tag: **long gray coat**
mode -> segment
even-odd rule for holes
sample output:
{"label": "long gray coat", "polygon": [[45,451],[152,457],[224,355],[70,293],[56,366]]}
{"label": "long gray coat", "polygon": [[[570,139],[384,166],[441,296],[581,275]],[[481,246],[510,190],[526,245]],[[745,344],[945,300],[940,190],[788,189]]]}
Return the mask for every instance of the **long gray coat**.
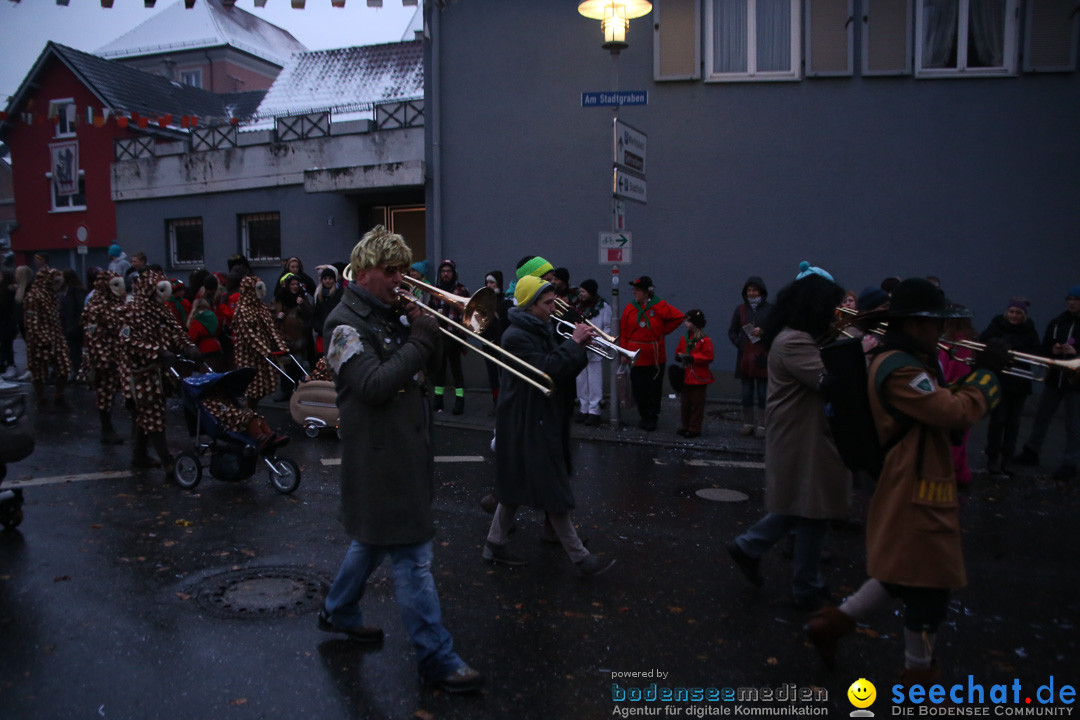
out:
{"label": "long gray coat", "polygon": [[571,340],[560,341],[549,325],[515,307],[509,310],[510,327],[502,335],[502,348],[547,373],[555,383],[556,392],[547,398],[538,390],[503,369],[496,415],[496,493],[501,503],[512,505],[524,505],[555,513],[564,513],[576,507],[569,481],[571,467],[569,445],[569,424],[573,409],[573,396],[576,375],[589,363],[585,349]]}
{"label": "long gray coat", "polygon": [[415,377],[430,361],[422,344],[410,339],[408,329],[364,291],[350,285],[324,325],[324,335],[330,339],[326,357],[334,376],[342,437],[341,494],[340,520],[351,537],[370,545],[416,544],[434,538],[432,511],[434,458],[431,440],[431,413],[429,400]]}
{"label": "long gray coat", "polygon": [[775,338],[768,355],[768,394],[766,408],[766,484],[765,507],[768,512],[817,519],[840,517],[847,513],[851,496],[851,473],[844,466],[831,435],[819,386],[824,369],[817,344],[809,334],[785,327]]}

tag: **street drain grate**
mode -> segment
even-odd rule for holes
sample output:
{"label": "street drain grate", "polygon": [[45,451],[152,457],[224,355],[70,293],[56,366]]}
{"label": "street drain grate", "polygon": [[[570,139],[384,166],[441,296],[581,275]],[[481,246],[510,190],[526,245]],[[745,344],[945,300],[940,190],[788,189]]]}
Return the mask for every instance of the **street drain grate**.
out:
{"label": "street drain grate", "polygon": [[198,606],[213,616],[234,619],[267,619],[309,613],[320,607],[328,586],[322,578],[291,567],[261,567],[226,572],[210,576],[199,582],[192,593]]}

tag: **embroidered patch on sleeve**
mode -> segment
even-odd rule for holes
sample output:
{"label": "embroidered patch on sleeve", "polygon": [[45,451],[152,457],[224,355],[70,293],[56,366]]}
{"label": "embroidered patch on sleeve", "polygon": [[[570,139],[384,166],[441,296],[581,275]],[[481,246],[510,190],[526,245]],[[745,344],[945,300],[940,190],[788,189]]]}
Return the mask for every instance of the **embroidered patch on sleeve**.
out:
{"label": "embroidered patch on sleeve", "polygon": [[932,393],[935,389],[934,384],[928,375],[924,372],[915,377],[909,384],[910,387],[921,393],[926,394]]}
{"label": "embroidered patch on sleeve", "polygon": [[364,350],[360,337],[356,329],[345,325],[340,325],[334,329],[331,339],[329,348],[326,353],[327,364],[335,375],[340,373],[340,369],[351,358]]}

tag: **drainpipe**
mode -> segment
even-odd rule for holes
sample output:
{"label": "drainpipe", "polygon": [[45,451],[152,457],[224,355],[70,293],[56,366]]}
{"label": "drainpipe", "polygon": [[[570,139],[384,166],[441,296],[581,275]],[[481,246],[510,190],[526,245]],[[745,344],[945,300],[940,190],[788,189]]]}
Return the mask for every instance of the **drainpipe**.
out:
{"label": "drainpipe", "polygon": [[426,122],[430,122],[431,162],[430,173],[431,191],[428,211],[431,217],[431,246],[433,254],[430,259],[437,263],[445,256],[443,250],[442,223],[441,135],[441,65],[440,20],[442,3],[438,0],[430,0],[424,4],[427,15],[427,30],[429,43],[430,59],[428,80],[430,104],[425,108]]}

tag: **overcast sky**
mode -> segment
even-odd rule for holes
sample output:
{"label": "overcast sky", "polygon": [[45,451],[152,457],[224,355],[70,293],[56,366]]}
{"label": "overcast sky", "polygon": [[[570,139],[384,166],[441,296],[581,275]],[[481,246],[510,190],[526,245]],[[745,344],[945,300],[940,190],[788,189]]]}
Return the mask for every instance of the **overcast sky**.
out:
{"label": "overcast sky", "polygon": [[[3,30],[3,40],[0,44],[0,109],[6,107],[10,96],[14,94],[49,40],[90,53],[172,5],[184,0],[158,0],[152,9],[145,8],[143,0],[115,0],[113,9],[103,9],[99,0],[69,0],[69,6],[58,6],[54,0],[0,0],[0,26]],[[419,7],[404,7],[400,0],[384,0],[382,8],[368,8],[366,0],[347,0],[345,8],[334,8],[329,0],[307,0],[305,10],[293,9],[291,0],[267,0],[264,8],[254,8],[254,0],[236,0],[236,6],[289,31],[296,39],[312,50],[401,41]]]}

